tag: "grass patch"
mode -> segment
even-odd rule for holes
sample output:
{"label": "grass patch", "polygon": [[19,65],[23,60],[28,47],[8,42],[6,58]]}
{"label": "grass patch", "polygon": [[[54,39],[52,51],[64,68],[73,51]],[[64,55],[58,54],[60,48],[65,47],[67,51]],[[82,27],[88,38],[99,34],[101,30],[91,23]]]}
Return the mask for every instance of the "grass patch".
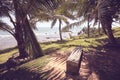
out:
{"label": "grass patch", "polygon": [[82,39],[72,40],[68,40],[65,42],[59,44],[57,41],[51,43],[45,44],[41,44],[41,45],[43,49],[43,51],[48,52],[46,51],[52,50],[56,50],[65,51],[69,48],[73,48],[77,46],[80,46],[84,48],[86,50],[84,51],[89,51],[91,49],[99,46],[103,44],[104,43],[99,42],[101,41],[97,41],[95,40],[99,38],[90,38],[88,39]]}
{"label": "grass patch", "polygon": [[0,54],[5,54],[3,53],[9,52],[13,50],[17,49],[17,47],[11,47],[13,48],[3,49],[5,50],[0,50]]}
{"label": "grass patch", "polygon": [[[85,39],[81,38],[81,39],[78,37],[74,39],[69,39],[65,41],[61,42],[59,41],[55,41],[43,43],[40,44],[42,48],[43,52],[49,54],[49,53],[57,50],[64,51],[65,51],[69,48],[73,48],[77,46],[80,46],[84,48],[84,52],[85,51],[95,50],[93,49],[104,44],[106,39],[107,39],[107,35],[106,37],[105,35],[100,37],[94,38],[88,38],[90,39],[84,38]],[[14,48],[11,48],[3,50],[0,51],[0,63],[2,63],[6,61],[10,56],[19,51],[15,48],[17,47]],[[114,35],[117,37],[119,37],[120,35],[119,36],[120,32],[120,28],[115,28],[113,29],[114,31]]]}
{"label": "grass patch", "polygon": [[[85,36],[80,37],[80,36],[73,39],[67,39],[67,40],[62,42],[58,41],[47,42],[43,43],[40,44],[44,53],[46,54],[50,54],[49,53],[57,50],[61,51],[65,51],[69,48],[73,49],[74,47],[79,46],[83,47],[85,49],[83,50],[87,52],[93,50],[97,47],[103,45],[107,39],[107,36],[106,35],[102,35],[102,36],[94,38],[88,38],[90,39],[84,38],[83,37]],[[10,56],[18,51],[16,48],[15,46],[15,48],[11,48],[3,50],[0,51],[0,63],[2,63],[6,61]],[[114,28],[113,30],[115,37],[118,37],[116,38],[120,37],[120,28]]]}
{"label": "grass patch", "polygon": [[50,60],[50,56],[49,55],[45,55],[47,56],[44,56],[40,58],[38,58],[29,62],[24,64],[19,67],[20,68],[27,68],[31,70],[31,69],[36,68],[36,69],[44,67],[49,61]]}
{"label": "grass patch", "polygon": [[8,59],[14,54],[18,52],[18,50],[16,49],[14,49],[10,51],[3,54],[0,54],[0,64],[1,64],[7,61],[7,59]]}
{"label": "grass patch", "polygon": [[[91,55],[87,57],[90,57],[91,65],[92,65],[94,70],[98,72],[98,74],[104,77],[105,76],[101,74],[107,73],[105,74],[109,76],[111,73],[111,77],[113,75],[118,75],[116,72],[119,71],[119,66],[117,66],[115,65],[120,63],[119,62],[120,57],[118,56],[119,52],[120,51],[120,49],[116,49],[111,48],[111,49],[107,47],[103,47],[106,41],[107,42],[107,37],[105,35],[100,37],[95,38],[91,38],[87,39],[88,38],[82,38],[80,39],[79,37],[74,39],[69,39],[65,41],[61,42],[59,41],[55,41],[43,43],[40,44],[42,48],[44,53],[49,54],[49,53],[57,50],[61,51],[65,51],[69,49],[69,48],[72,49],[77,46],[79,46],[83,47],[84,51],[87,52],[93,51],[96,50],[102,46],[101,50],[99,49],[101,52],[91,56]],[[3,80],[43,80],[43,78],[45,78],[50,71],[46,71],[43,75],[42,72],[42,68],[50,61],[51,57],[48,55],[44,55],[46,56],[41,57],[26,63],[20,66],[16,67],[16,70],[11,70],[3,74],[0,74],[0,78],[2,77]],[[0,64],[5,62],[9,57],[19,51],[16,49],[12,49],[14,50],[9,50],[3,54],[0,54]],[[117,28],[115,32],[114,30],[114,35],[117,37],[119,37],[120,32],[120,28]],[[115,80],[117,79],[109,79],[109,78],[105,80]],[[91,60],[92,58],[93,60],[92,62]],[[104,80],[105,79],[102,79],[100,80]],[[112,70],[113,68],[114,70]],[[117,71],[115,72],[113,71]],[[3,51],[4,53],[4,50]]]}
{"label": "grass patch", "polygon": [[[44,56],[40,58],[33,60],[20,66],[19,66],[12,70],[7,71],[6,73],[2,73],[0,74],[0,78],[3,80],[43,80],[43,74],[40,72],[42,72],[42,68],[49,62],[50,58],[50,57],[51,56],[48,55]],[[45,78],[47,75],[44,75]]]}

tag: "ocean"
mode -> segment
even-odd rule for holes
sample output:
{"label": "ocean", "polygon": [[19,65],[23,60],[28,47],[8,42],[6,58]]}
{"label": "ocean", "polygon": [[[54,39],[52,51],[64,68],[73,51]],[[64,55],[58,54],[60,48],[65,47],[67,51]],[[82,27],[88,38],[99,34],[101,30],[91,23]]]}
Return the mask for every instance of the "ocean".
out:
{"label": "ocean", "polygon": [[[36,36],[38,41],[41,42],[54,41],[59,40],[59,31],[58,27],[53,27],[51,30],[51,27],[38,27],[38,29],[37,30],[33,30]],[[0,29],[0,50],[6,49],[7,48],[14,47],[18,44],[17,43],[13,36],[7,32],[5,31],[1,31]],[[79,33],[79,29],[77,28],[73,29],[70,30],[72,30],[72,34],[71,32],[64,32],[62,33],[63,39],[69,38],[69,34],[70,34],[74,36],[78,35],[77,34],[78,31]]]}

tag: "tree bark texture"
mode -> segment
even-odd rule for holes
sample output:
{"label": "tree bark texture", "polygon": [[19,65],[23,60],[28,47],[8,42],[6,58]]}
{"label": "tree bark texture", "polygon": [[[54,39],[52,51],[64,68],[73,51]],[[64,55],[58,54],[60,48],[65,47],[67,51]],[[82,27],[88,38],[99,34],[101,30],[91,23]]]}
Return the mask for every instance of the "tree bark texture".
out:
{"label": "tree bark texture", "polygon": [[20,53],[20,56],[27,55],[28,55],[32,58],[36,58],[42,56],[43,56],[41,48],[39,45],[39,43],[38,43],[36,38],[30,26],[29,22],[27,18],[27,13],[25,13],[25,11],[20,7],[18,3],[19,3],[19,0],[13,0],[14,5],[15,9],[16,23],[15,29],[16,35],[16,39],[18,44],[18,48]]}
{"label": "tree bark texture", "polygon": [[63,40],[62,37],[61,25],[61,20],[59,20],[59,30],[60,40],[62,41]]}

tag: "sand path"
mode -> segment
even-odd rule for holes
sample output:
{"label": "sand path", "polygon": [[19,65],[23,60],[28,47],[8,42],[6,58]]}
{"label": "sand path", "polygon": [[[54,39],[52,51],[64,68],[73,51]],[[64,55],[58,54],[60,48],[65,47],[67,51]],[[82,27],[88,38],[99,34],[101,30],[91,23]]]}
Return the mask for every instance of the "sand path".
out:
{"label": "sand path", "polygon": [[[43,68],[41,73],[45,73],[43,77],[44,78],[45,77],[46,80],[98,80],[98,76],[93,72],[90,70],[88,65],[90,64],[88,62],[84,60],[83,62],[82,60],[80,71],[79,70],[80,75],[78,76],[74,76],[68,75],[66,78],[66,61],[68,57],[69,53],[65,55],[61,55],[64,53],[56,53],[58,52],[54,53],[55,54],[51,55],[52,57],[49,63]],[[46,76],[47,74],[47,77],[44,76]],[[60,55],[57,55],[58,54]]]}

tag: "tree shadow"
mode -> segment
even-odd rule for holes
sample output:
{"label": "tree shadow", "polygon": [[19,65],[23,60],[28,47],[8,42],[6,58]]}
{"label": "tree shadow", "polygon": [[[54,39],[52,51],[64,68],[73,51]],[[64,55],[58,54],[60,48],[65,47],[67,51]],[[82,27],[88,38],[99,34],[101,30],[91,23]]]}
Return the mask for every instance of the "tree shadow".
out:
{"label": "tree shadow", "polygon": [[53,68],[45,71],[43,71],[39,69],[39,72],[33,71],[31,70],[33,69],[29,70],[27,69],[29,68],[23,68],[15,69],[16,68],[13,69],[4,71],[4,72],[0,74],[0,80],[46,80],[48,74],[50,74],[54,69]]}
{"label": "tree shadow", "polygon": [[96,50],[98,51],[94,52],[88,53],[86,56],[89,62],[91,70],[95,72],[99,75],[99,79],[102,80],[119,80],[120,78],[120,56],[119,51],[120,53],[120,44],[107,44],[105,45],[96,47]]}

